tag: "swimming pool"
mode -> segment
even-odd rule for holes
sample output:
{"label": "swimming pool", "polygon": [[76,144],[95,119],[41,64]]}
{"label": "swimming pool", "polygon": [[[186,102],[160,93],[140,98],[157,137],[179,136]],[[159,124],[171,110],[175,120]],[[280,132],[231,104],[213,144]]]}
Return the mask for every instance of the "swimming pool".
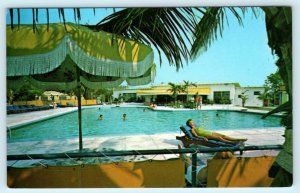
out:
{"label": "swimming pool", "polygon": [[[178,132],[179,134],[179,126],[185,123],[187,119],[192,118],[196,125],[203,127],[209,130],[224,130],[245,129],[249,129],[269,127],[279,127],[281,126],[279,117],[270,116],[265,119],[261,119],[261,115],[257,114],[244,113],[240,112],[215,110],[205,110],[175,111],[170,112],[158,111],[153,111],[147,108],[135,107],[101,107],[101,109],[95,108],[91,108],[83,109],[82,114],[82,127],[83,137],[100,136],[120,136],[142,134],[152,134]],[[11,130],[11,136],[7,142],[40,140],[55,139],[65,139],[78,137],[78,127],[77,112],[73,112],[68,114],[15,129]],[[101,113],[103,116],[103,120],[99,120],[98,118]],[[124,122],[123,117],[124,112],[127,116],[127,118]]]}

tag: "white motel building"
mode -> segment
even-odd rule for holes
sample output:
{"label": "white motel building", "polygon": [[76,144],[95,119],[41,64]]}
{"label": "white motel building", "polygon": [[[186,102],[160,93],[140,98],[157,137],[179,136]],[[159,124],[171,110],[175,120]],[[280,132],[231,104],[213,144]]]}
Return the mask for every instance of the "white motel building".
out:
{"label": "white motel building", "polygon": [[[177,99],[179,101],[193,101],[199,97],[202,104],[231,104],[237,106],[242,106],[242,102],[241,95],[246,95],[248,99],[247,99],[244,106],[262,107],[264,102],[257,97],[262,93],[265,92],[265,87],[241,87],[239,83],[215,83],[213,84],[197,84],[196,83],[197,87],[192,86],[188,87],[187,92],[178,94]],[[121,97],[123,101],[127,101],[140,99],[147,104],[148,103],[154,103],[158,105],[164,105],[173,101],[172,94],[169,90],[171,88],[168,84],[152,86],[148,88],[130,89],[114,89],[113,96],[115,98]]]}

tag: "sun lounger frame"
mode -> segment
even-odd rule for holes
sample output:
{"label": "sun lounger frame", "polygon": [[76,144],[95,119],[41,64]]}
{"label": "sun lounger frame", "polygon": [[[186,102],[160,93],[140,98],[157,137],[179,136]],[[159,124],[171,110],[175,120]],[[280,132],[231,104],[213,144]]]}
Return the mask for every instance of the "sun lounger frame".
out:
{"label": "sun lounger frame", "polygon": [[[182,141],[184,147],[188,148],[191,144],[207,146],[208,147],[235,147],[244,146],[244,142],[241,142],[237,144],[226,143],[224,142],[213,140],[204,141],[203,139],[193,136],[191,132],[189,131],[190,129],[188,126],[184,125],[180,127],[180,130],[186,135],[182,136],[176,136],[176,139]],[[241,156],[242,155],[242,151],[240,151]]]}

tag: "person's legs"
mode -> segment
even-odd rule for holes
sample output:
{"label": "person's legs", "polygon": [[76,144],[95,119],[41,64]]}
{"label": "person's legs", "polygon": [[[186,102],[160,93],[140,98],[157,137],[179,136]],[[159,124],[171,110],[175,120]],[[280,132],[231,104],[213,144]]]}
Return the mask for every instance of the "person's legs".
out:
{"label": "person's legs", "polygon": [[207,135],[206,138],[209,139],[220,141],[228,143],[236,144],[238,141],[229,140],[225,139],[220,136],[212,135]]}
{"label": "person's legs", "polygon": [[212,135],[218,137],[220,137],[226,140],[235,141],[245,141],[248,139],[244,138],[235,138],[228,136],[226,136],[226,135],[214,132],[213,131]]}

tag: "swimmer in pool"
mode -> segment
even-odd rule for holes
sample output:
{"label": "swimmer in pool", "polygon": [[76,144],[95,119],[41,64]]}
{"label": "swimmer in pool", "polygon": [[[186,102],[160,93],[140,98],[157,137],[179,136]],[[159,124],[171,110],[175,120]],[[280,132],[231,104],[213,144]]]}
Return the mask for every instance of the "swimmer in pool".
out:
{"label": "swimmer in pool", "polygon": [[221,141],[223,142],[235,144],[241,142],[241,141],[245,141],[248,139],[244,138],[235,138],[228,136],[225,135],[220,133],[208,131],[202,128],[196,128],[192,119],[188,119],[186,123],[186,125],[190,127],[191,129],[192,134],[197,137],[200,138],[205,139],[203,140],[208,141],[209,139]]}
{"label": "swimmer in pool", "polygon": [[127,116],[124,112],[123,116],[123,120],[124,122],[127,118]]}

